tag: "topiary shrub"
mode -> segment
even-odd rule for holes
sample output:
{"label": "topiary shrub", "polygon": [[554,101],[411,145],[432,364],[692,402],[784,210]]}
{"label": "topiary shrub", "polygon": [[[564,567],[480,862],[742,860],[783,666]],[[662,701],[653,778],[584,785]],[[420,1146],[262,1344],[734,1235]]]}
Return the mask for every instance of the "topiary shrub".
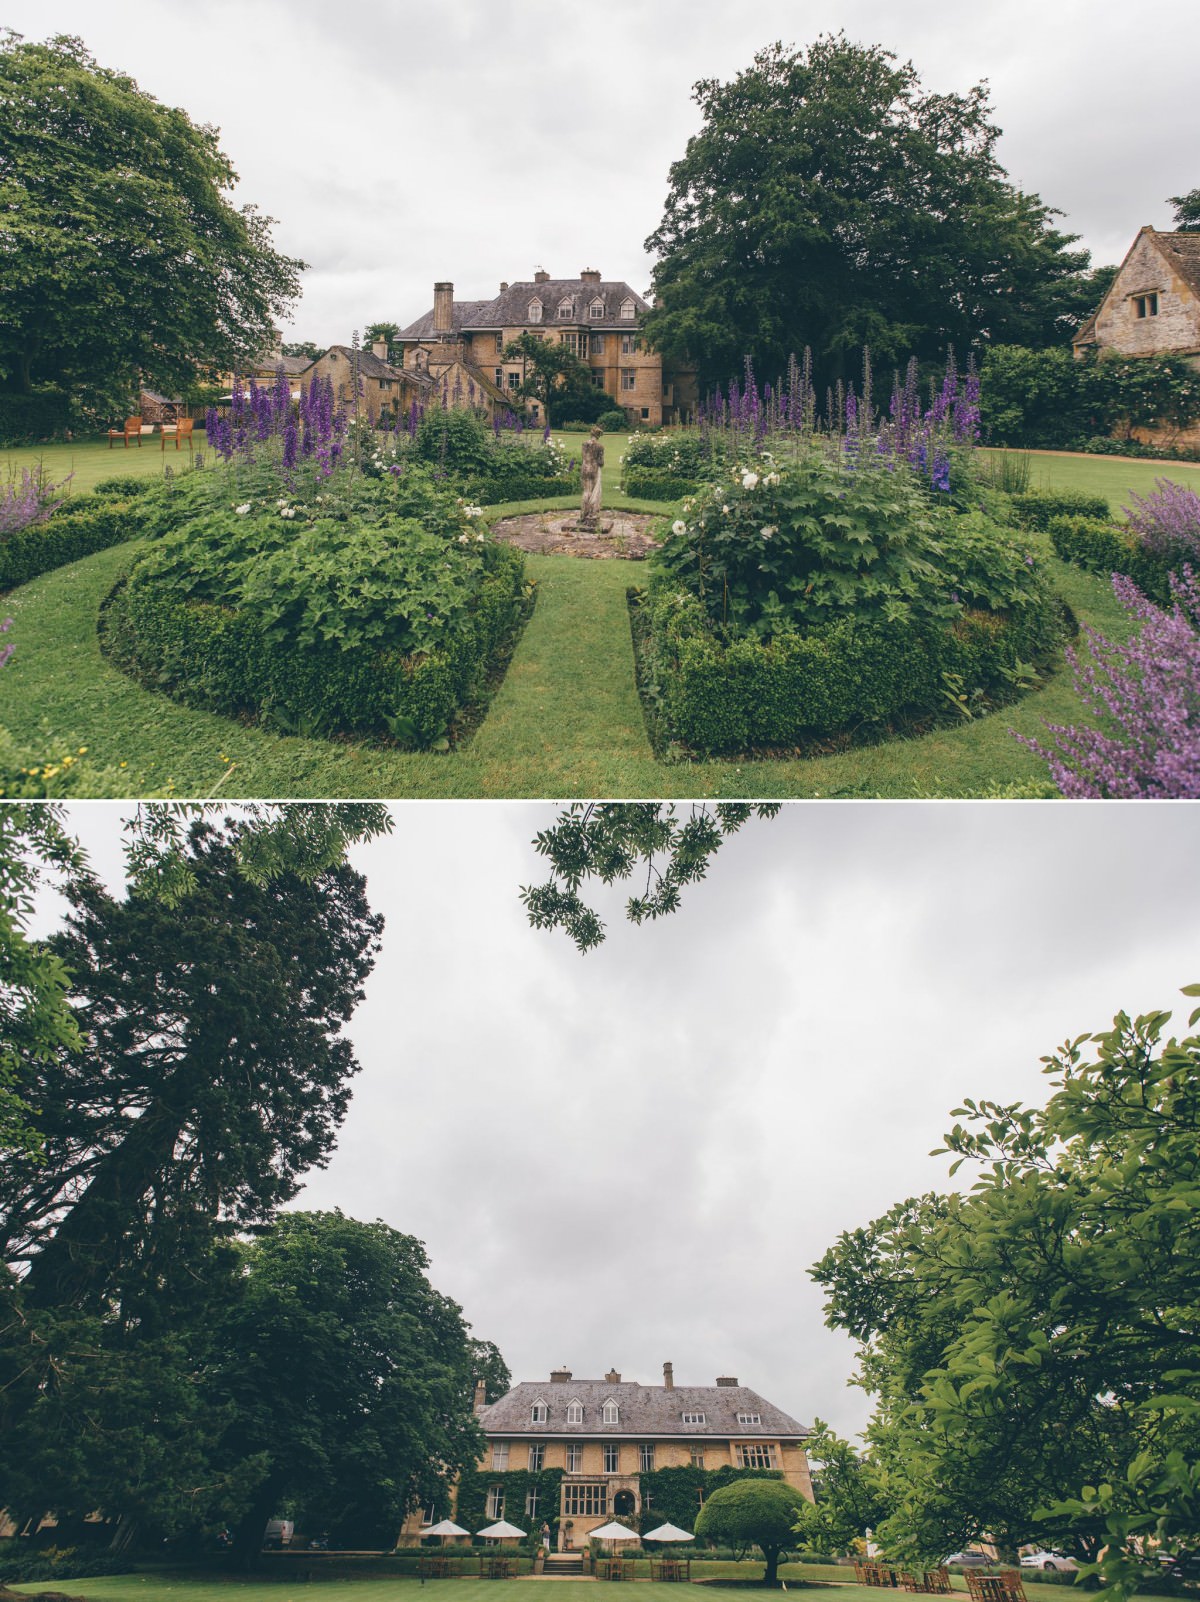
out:
{"label": "topiary shrub", "polygon": [[155,486],[158,480],[148,475],[118,475],[95,485],[91,494],[101,497],[115,497],[125,499],[131,499],[146,492]]}

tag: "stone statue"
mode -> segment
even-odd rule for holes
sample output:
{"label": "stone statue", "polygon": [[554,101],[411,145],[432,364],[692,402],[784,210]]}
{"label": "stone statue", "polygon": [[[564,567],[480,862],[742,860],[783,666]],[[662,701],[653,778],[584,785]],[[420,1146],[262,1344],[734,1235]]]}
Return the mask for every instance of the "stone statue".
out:
{"label": "stone statue", "polygon": [[582,445],[582,508],[578,528],[582,531],[594,531],[598,525],[602,494],[602,468],[604,460],[604,449],[601,443],[602,431],[598,425],[594,425],[589,438]]}

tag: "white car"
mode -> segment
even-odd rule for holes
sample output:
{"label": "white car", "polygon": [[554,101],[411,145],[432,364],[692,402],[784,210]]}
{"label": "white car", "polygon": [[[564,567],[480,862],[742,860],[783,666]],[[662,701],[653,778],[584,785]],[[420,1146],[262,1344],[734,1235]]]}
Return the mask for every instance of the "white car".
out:
{"label": "white car", "polygon": [[1077,1565],[1074,1559],[1056,1552],[1040,1550],[1022,1555],[1019,1560],[1020,1567],[1061,1572],[1076,1572]]}

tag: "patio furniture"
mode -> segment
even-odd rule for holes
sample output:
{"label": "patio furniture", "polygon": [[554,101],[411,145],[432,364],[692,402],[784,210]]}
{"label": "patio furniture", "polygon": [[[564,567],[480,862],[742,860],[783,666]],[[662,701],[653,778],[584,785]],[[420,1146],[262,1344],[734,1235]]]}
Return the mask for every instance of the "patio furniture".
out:
{"label": "patio furniture", "polygon": [[423,1553],[420,1558],[418,1567],[419,1577],[423,1580],[427,1579],[431,1580],[445,1578],[449,1576],[449,1565],[446,1556],[441,1553]]}
{"label": "patio furniture", "polygon": [[666,1582],[679,1582],[690,1580],[690,1559],[674,1558],[665,1558],[651,1563],[651,1578]]}
{"label": "patio furniture", "polygon": [[618,1581],[635,1579],[635,1564],[633,1560],[620,1557],[610,1557],[600,1560],[600,1579]]}
{"label": "patio furniture", "polygon": [[164,423],[161,427],[161,449],[164,453],[168,437],[174,437],[176,450],[178,451],[181,440],[186,440],[190,452],[193,448],[193,442],[194,420],[190,418],[184,418],[172,423]]}
{"label": "patio furniture", "polygon": [[855,1562],[856,1577],[862,1585],[879,1588],[897,1588],[898,1583],[896,1571],[887,1565],[873,1562]]}
{"label": "patio furniture", "polygon": [[126,417],[122,429],[108,429],[108,436],[111,450],[115,438],[122,438],[127,450],[130,438],[136,439],[140,449],[142,429],[142,419],[140,415]]}
{"label": "patio furniture", "polygon": [[967,1570],[966,1575],[971,1602],[1027,1602],[1020,1574],[1012,1569],[993,1574],[983,1574]]}
{"label": "patio furniture", "polygon": [[952,1589],[948,1572],[945,1568],[940,1567],[931,1570],[901,1571],[899,1577],[901,1587],[909,1593],[943,1595],[950,1594]]}

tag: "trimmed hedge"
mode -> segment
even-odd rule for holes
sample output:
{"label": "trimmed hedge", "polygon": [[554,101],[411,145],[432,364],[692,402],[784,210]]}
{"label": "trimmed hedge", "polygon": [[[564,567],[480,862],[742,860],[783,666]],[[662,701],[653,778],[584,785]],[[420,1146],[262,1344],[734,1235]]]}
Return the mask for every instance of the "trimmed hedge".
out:
{"label": "trimmed hedge", "polygon": [[80,495],[71,499],[44,521],[32,524],[22,530],[0,534],[0,590],[10,589],[35,577],[108,547],[138,536],[143,532],[143,521],[136,506],[125,500],[106,495]]}
{"label": "trimmed hedge", "polygon": [[1014,515],[1022,528],[1047,532],[1052,519],[1063,517],[1078,517],[1107,520],[1111,516],[1108,500],[1102,496],[1079,491],[1060,491],[1040,490],[1014,494],[1009,497]]}
{"label": "trimmed hedge", "polygon": [[1174,560],[1166,556],[1148,552],[1126,526],[1082,516],[1052,518],[1048,531],[1054,551],[1063,560],[1106,578],[1115,572],[1129,577],[1148,598],[1164,607],[1170,603],[1169,574],[1181,568],[1187,560],[1186,554]]}
{"label": "trimmed hedge", "polygon": [[109,597],[103,617],[102,644],[110,658],[130,674],[188,704],[228,714],[253,713],[287,732],[357,731],[394,734],[406,743],[425,747],[442,737],[455,714],[496,661],[522,614],[524,568],[522,554],[512,546],[488,546],[488,567],[465,627],[446,644],[424,655],[406,657],[397,652],[348,652],[332,646],[291,649],[268,642],[250,615],[209,604],[167,601],[150,586],[121,582]]}
{"label": "trimmed hedge", "polygon": [[695,481],[682,477],[665,467],[645,466],[625,466],[623,478],[624,492],[633,498],[663,501],[675,501],[696,492],[698,485]]}
{"label": "trimmed hedge", "polygon": [[1056,603],[1030,609],[1020,622],[981,612],[967,613],[951,627],[866,623],[849,618],[803,633],[781,633],[770,639],[719,639],[697,600],[660,585],[645,600],[650,643],[646,662],[672,738],[701,753],[732,753],[788,747],[869,726],[885,727],[897,720],[926,716],[948,706],[947,691],[1010,694],[1016,665],[1047,661],[1067,632]]}

